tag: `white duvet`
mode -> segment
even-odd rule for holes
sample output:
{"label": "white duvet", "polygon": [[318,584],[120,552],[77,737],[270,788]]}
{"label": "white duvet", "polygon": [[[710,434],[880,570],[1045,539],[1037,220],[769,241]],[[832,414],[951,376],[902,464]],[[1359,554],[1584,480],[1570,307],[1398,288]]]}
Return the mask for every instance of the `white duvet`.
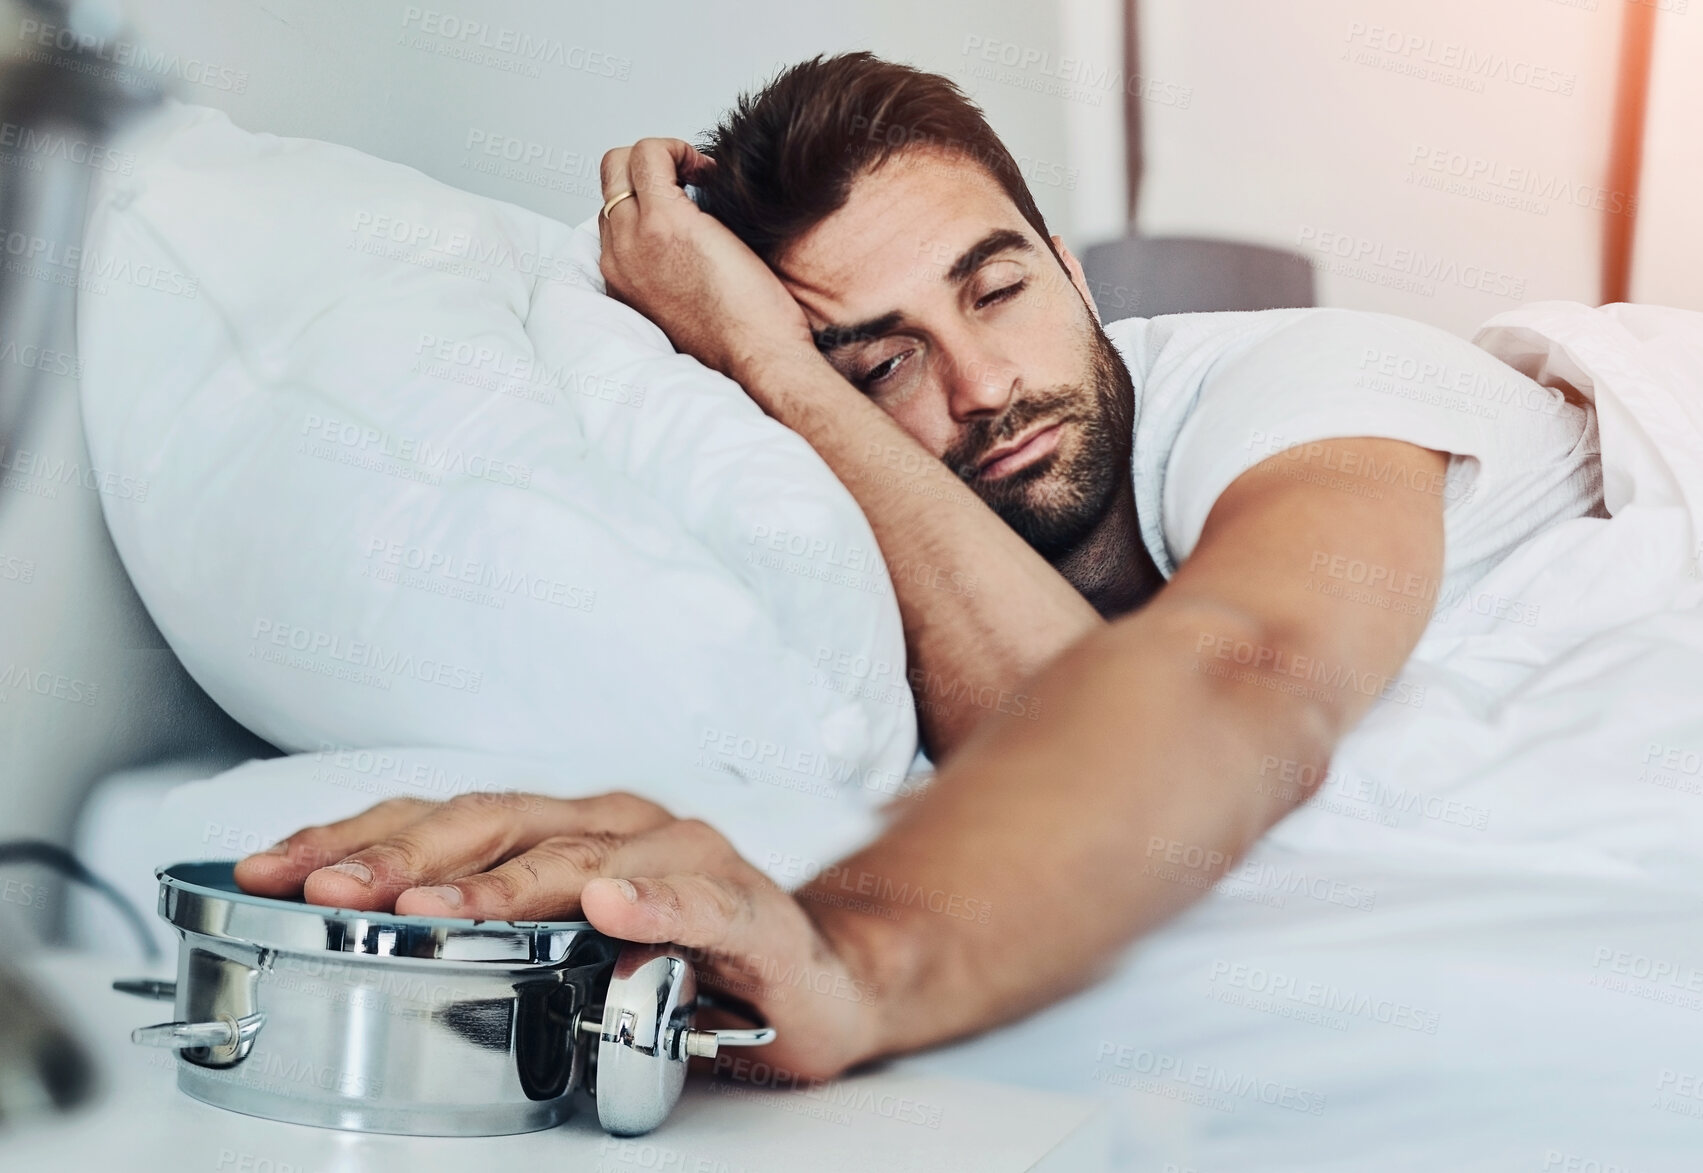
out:
{"label": "white duvet", "polygon": [[[1432,625],[1405,674],[1424,689],[1424,705],[1380,704],[1339,750],[1326,783],[1199,904],[1129,950],[1106,980],[1025,1020],[962,1043],[895,1060],[897,1066],[1107,1097],[1114,1129],[1111,1169],[1227,1171],[1442,1170],[1668,1173],[1703,1168],[1703,611],[1703,315],[1649,307],[1588,308],[1551,302],[1500,316],[1478,341],[1541,382],[1566,381],[1597,403],[1610,519],[1576,519],[1542,533],[1477,587],[1485,602]],[[262,764],[176,793],[157,828],[159,851],[210,854],[215,833],[280,834],[302,809],[262,778],[301,779],[310,760]],[[718,816],[759,865],[790,849],[826,858],[876,833],[867,803],[761,796]],[[343,781],[312,800],[325,810],[362,805],[357,783]],[[1139,828],[1130,829],[1130,867],[1151,859]],[[1013,926],[1014,964],[1021,964],[1022,926]]]}
{"label": "white duvet", "polygon": [[[1547,531],[1512,555],[1476,588],[1485,601],[1432,626],[1404,675],[1425,689],[1423,706],[1380,704],[1338,751],[1327,781],[1201,904],[1131,949],[1110,979],[1023,1022],[900,1065],[962,1071],[1111,1097],[1118,1138],[1113,1168],[1133,1170],[1270,1171],[1450,1170],[1661,1173],[1703,1169],[1703,611],[1703,315],[1653,307],[1588,308],[1549,302],[1497,317],[1478,342],[1540,381],[1566,380],[1597,403],[1610,519],[1577,519]],[[1131,867],[1147,860],[1139,830],[1131,832]]]}

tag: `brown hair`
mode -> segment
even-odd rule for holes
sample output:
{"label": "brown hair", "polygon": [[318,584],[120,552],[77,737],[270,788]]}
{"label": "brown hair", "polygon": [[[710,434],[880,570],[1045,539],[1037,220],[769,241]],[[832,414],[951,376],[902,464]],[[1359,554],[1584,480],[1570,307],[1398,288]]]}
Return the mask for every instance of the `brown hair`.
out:
{"label": "brown hair", "polygon": [[803,61],[783,71],[758,92],[745,94],[698,145],[717,164],[698,187],[698,206],[718,219],[768,264],[773,265],[793,242],[845,204],[855,179],[902,150],[924,146],[968,158],[986,168],[1051,250],[1050,234],[1015,161],[988,124],[982,111],[951,80],[861,51]]}

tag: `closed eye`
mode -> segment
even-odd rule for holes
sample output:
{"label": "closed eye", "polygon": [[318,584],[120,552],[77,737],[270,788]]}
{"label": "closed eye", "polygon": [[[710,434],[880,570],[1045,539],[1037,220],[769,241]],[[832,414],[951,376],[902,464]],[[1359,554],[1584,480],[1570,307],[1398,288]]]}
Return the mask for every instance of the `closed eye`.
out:
{"label": "closed eye", "polygon": [[1028,284],[1026,279],[1001,288],[979,298],[975,304],[977,309],[979,309],[1008,300],[1023,291]]}
{"label": "closed eye", "polygon": [[871,387],[888,378],[909,355],[911,351],[904,351],[885,360],[873,367],[858,378],[857,385],[866,391]]}

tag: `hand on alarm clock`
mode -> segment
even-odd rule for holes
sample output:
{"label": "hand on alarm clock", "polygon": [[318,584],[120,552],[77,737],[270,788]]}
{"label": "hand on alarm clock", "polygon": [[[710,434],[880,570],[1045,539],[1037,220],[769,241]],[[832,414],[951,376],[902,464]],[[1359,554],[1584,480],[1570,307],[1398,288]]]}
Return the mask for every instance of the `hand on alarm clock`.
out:
{"label": "hand on alarm clock", "polygon": [[235,881],[248,893],[350,909],[393,911],[400,915],[509,920],[588,920],[599,932],[622,941],[681,945],[693,961],[702,988],[731,994],[760,1010],[779,1037],[764,1050],[765,1071],[803,1081],[830,1078],[877,1053],[878,991],[856,916],[821,902],[800,901],[743,858],[722,835],[700,819],[677,819],[660,805],[633,794],[618,792],[578,800],[515,793],[472,793],[440,803],[408,798],[393,798],[341,822],[306,828],[235,865]]}

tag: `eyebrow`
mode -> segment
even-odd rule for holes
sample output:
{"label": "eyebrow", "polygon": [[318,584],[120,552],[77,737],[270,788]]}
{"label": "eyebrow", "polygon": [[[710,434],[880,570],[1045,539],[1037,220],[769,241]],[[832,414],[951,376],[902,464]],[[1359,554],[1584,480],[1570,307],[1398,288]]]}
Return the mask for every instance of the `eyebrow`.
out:
{"label": "eyebrow", "polygon": [[[992,231],[965,250],[945,271],[944,280],[951,284],[961,284],[991,258],[1005,252],[1016,251],[1035,253],[1034,245],[1020,232],[1005,227]],[[871,319],[848,325],[831,324],[812,332],[818,351],[828,354],[890,333],[905,320],[900,311],[891,311]]]}

